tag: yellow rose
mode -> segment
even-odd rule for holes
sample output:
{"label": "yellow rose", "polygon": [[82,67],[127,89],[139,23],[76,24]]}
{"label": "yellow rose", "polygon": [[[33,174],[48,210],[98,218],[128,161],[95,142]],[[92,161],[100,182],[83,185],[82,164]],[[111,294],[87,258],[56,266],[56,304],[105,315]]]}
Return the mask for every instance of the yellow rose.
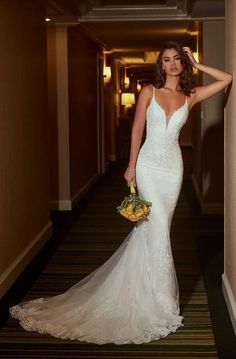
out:
{"label": "yellow rose", "polygon": [[133,214],[129,216],[128,219],[132,221],[137,221],[137,217]]}
{"label": "yellow rose", "polygon": [[150,208],[146,206],[144,206],[143,209],[143,211],[145,215],[149,214],[150,210]]}
{"label": "yellow rose", "polygon": [[139,217],[143,216],[144,212],[142,208],[141,208],[137,210],[136,209],[135,214],[138,218]]}
{"label": "yellow rose", "polygon": [[126,209],[124,208],[120,211],[120,215],[121,214],[126,217],[127,217]]}
{"label": "yellow rose", "polygon": [[133,211],[133,204],[130,203],[126,208],[127,211]]}

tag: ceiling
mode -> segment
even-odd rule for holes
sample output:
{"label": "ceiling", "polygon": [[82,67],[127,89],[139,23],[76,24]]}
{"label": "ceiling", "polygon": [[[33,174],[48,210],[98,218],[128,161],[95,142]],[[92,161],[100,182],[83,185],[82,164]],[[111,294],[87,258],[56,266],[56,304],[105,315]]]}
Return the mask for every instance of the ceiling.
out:
{"label": "ceiling", "polygon": [[[52,15],[63,21],[68,19],[72,20],[73,16],[75,21],[83,22],[96,21],[130,21],[158,20],[165,19],[194,19],[215,18],[224,17],[224,0],[142,0],[47,0],[48,8],[48,15]],[[64,19],[62,19],[62,15],[64,15]]]}
{"label": "ceiling", "polygon": [[124,59],[127,64],[131,63],[141,64],[150,62],[150,55],[156,52],[165,41],[171,39],[184,43],[191,29],[200,21],[208,21],[224,19],[224,0],[47,0],[47,16],[52,19],[50,25],[58,25],[72,26],[78,24],[87,30],[90,36],[101,45],[108,52],[112,52]]}

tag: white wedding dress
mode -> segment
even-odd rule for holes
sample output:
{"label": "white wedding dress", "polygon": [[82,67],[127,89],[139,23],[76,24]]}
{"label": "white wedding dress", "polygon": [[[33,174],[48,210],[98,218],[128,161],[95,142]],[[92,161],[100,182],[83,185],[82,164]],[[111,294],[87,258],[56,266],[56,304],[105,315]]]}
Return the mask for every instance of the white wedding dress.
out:
{"label": "white wedding dress", "polygon": [[182,324],[183,317],[179,315],[179,292],[169,235],[171,222],[181,187],[183,175],[183,165],[181,152],[178,141],[179,133],[188,116],[188,107],[187,96],[185,103],[167,118],[165,112],[158,103],[153,90],[153,96],[146,114],[146,139],[139,153],[137,164],[137,186],[140,197],[152,202],[151,212],[148,218],[137,223],[122,244],[110,258],[101,266],[72,287],[64,293],[53,297],[41,298],[21,303],[10,308],[11,316],[18,319],[22,327],[29,331],[36,331],[40,333],[47,333],[59,338],[84,341],[100,344],[108,343],[123,344],[134,343],[138,344],[147,342],[167,336],[171,332],[175,332]]}

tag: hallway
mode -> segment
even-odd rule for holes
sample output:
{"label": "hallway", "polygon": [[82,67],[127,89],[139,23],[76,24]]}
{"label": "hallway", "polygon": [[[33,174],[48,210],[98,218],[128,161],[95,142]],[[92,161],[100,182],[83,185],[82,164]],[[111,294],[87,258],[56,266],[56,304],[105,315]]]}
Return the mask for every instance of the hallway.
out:
{"label": "hallway", "polygon": [[[223,216],[201,216],[194,198],[189,176],[191,172],[191,152],[184,148],[185,174],[183,186],[172,224],[171,237],[174,257],[179,284],[181,309],[185,325],[176,332],[158,341],[139,346],[135,345],[119,346],[111,345],[99,346],[90,344],[60,340],[46,335],[41,335],[24,331],[15,320],[9,319],[0,331],[0,358],[33,358],[155,358],[218,358],[213,334],[206,289],[204,284],[203,273],[207,277],[207,267],[210,260],[207,256],[210,247],[212,257],[212,239],[215,244],[214,254],[216,257],[222,251],[223,241]],[[28,299],[59,294],[64,291],[104,262],[121,243],[133,225],[116,214],[116,207],[127,190],[123,178],[124,161],[111,165],[109,170],[96,187],[79,205],[70,216],[65,212],[59,216],[54,214],[54,223],[58,228],[57,232],[63,233],[62,226],[66,232],[63,239],[58,237],[59,246],[56,250],[55,245],[48,243],[47,247],[37,257],[12,290],[9,299],[11,305],[19,300],[19,293],[25,287],[25,283],[32,283],[22,298]],[[221,354],[220,358],[235,358],[232,350],[232,356],[226,356],[234,334],[229,331],[230,323],[228,318],[225,322],[225,333],[221,333],[221,339],[228,337],[228,342],[219,343]],[[225,319],[228,315],[222,298],[222,313]],[[216,332],[219,324],[215,316],[213,319]],[[214,273],[219,282],[218,290],[220,293],[220,274]],[[220,295],[214,292],[215,299]],[[212,308],[214,316],[214,304]]]}
{"label": "hallway", "polygon": [[[124,240],[132,225],[116,214],[116,207],[127,192],[123,177],[124,168],[130,145],[130,134],[136,102],[142,87],[154,80],[156,57],[164,41],[171,39],[190,46],[199,62],[225,70],[234,75],[236,71],[236,26],[236,1],[232,0],[137,0],[138,5],[132,0],[22,0],[0,1],[1,34],[0,89],[1,96],[0,115],[1,119],[0,142],[1,169],[0,184],[1,197],[0,214],[0,359],[31,358],[166,358],[205,358],[236,359],[236,228],[235,224],[236,206],[236,100],[235,80],[228,94],[223,91],[193,108],[179,138],[184,157],[185,167],[184,183],[173,221],[171,235],[180,293],[181,310],[186,324],[167,338],[144,345],[115,346],[111,345],[100,346],[59,340],[51,337],[23,331],[16,321],[8,319],[8,308],[21,300],[54,295],[64,291],[104,262]],[[194,74],[196,84],[205,85],[212,81],[200,71]]]}

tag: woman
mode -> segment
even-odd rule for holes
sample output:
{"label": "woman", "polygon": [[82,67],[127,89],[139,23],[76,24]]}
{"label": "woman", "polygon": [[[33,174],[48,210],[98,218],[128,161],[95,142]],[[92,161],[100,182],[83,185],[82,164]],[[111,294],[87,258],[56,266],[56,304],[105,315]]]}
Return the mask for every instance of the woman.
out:
{"label": "woman", "polygon": [[[189,110],[198,102],[213,95],[231,83],[231,75],[211,67],[196,63],[189,48],[182,48],[176,43],[171,42],[165,45],[157,60],[157,72],[156,87],[149,85],[143,88],[139,96],[133,126],[129,166],[125,173],[125,178],[129,186],[131,180],[137,181],[139,194],[152,203],[152,208],[148,219],[138,222],[122,244],[107,262],[64,293],[50,298],[41,298],[20,304],[10,308],[11,316],[17,318],[26,330],[47,333],[59,338],[84,341],[102,344],[111,342],[116,344],[139,343],[149,342],[166,336],[181,326],[183,317],[179,315],[178,285],[172,255],[169,236],[170,224],[180,190],[183,172],[182,159],[178,143],[179,131],[187,119]],[[191,84],[192,66],[212,76],[216,81],[209,85],[192,89]],[[147,128],[147,134],[145,142],[140,150],[145,123]]]}

